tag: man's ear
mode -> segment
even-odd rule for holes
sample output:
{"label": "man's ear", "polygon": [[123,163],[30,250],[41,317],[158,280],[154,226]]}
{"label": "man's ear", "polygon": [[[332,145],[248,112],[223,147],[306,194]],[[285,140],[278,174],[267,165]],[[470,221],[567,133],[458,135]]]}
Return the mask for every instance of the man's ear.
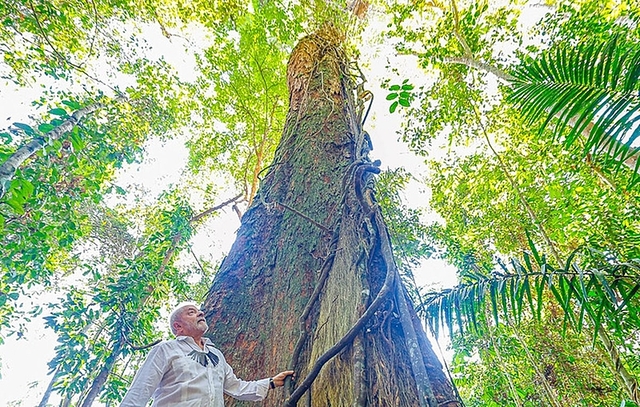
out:
{"label": "man's ear", "polygon": [[180,322],[176,321],[173,324],[173,331],[177,333],[181,332],[182,330],[182,324]]}

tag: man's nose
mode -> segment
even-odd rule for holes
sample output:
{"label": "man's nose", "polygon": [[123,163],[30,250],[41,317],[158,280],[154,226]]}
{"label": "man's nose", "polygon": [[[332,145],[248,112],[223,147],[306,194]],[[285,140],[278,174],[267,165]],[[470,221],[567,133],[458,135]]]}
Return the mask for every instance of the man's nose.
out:
{"label": "man's nose", "polygon": [[197,315],[199,317],[204,316],[204,312],[201,310],[200,310]]}

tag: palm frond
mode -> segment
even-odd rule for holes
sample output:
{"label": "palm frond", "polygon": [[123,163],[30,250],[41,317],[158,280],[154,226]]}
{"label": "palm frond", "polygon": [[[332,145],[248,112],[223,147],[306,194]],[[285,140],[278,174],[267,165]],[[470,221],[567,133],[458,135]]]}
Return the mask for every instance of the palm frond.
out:
{"label": "palm frond", "polygon": [[543,302],[553,299],[563,312],[563,329],[570,326],[579,331],[585,324],[586,315],[590,325],[596,333],[602,326],[620,332],[627,326],[640,328],[640,303],[635,300],[640,292],[640,260],[613,265],[607,265],[602,268],[582,270],[571,258],[563,268],[555,268],[545,263],[532,263],[530,255],[526,252],[523,263],[515,259],[511,261],[511,270],[507,272],[494,272],[488,276],[478,276],[470,282],[439,292],[428,294],[425,304],[425,319],[435,333],[439,332],[440,326],[447,326],[450,335],[454,335],[454,325],[458,326],[458,332],[462,333],[467,329],[479,330],[479,321],[483,312],[487,295],[490,302],[489,306],[495,325],[511,321],[519,322],[525,316],[538,320],[543,318]]}
{"label": "palm frond", "polygon": [[585,153],[600,153],[617,171],[624,161],[640,153],[640,146],[634,145],[640,134],[640,44],[623,44],[617,37],[605,43],[586,42],[576,47],[558,46],[544,52],[535,59],[528,59],[513,73],[512,92],[507,99],[521,110],[527,123],[531,125],[543,119],[540,133],[554,122],[553,134],[557,139],[562,138],[566,145],[571,146],[582,134]]}

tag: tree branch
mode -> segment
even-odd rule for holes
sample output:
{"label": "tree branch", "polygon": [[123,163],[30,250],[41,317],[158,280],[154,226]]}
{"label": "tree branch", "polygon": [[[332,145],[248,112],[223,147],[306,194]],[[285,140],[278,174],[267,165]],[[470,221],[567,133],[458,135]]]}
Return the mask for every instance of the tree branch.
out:
{"label": "tree branch", "polygon": [[195,223],[199,221],[206,216],[230,204],[235,203],[242,197],[242,194],[238,194],[238,195],[218,205],[206,210],[200,214],[196,215],[189,220],[190,223]]}
{"label": "tree branch", "polygon": [[461,57],[446,57],[442,59],[442,62],[452,64],[461,64],[470,67],[482,70],[493,74],[497,77],[505,82],[513,82],[516,78],[510,74],[502,70],[487,63],[482,62],[477,60],[470,56],[463,56]]}
{"label": "tree branch", "polygon": [[[117,95],[122,95],[121,92],[111,86],[103,81],[91,75],[80,65],[75,64],[69,60],[57,50],[57,48],[52,44],[38,18],[38,14],[31,0],[28,1],[28,2],[38,29],[45,42],[49,45],[54,55],[62,61],[80,73],[114,91]],[[93,6],[95,18],[95,29],[88,55],[89,57],[93,51],[94,42],[97,35],[98,28],[97,19],[97,11],[95,7],[95,2]]]}
{"label": "tree branch", "polygon": [[126,342],[130,347],[133,350],[143,350],[149,348],[158,344],[163,341],[161,340],[163,339],[159,339],[152,342],[148,344],[139,346],[135,346],[128,338],[125,338]]}
{"label": "tree branch", "polygon": [[457,7],[455,0],[451,0],[451,6],[454,22],[454,35],[461,45],[464,51],[464,55],[467,57],[472,58],[473,54],[469,46],[464,38],[460,33],[459,20],[459,15]]}

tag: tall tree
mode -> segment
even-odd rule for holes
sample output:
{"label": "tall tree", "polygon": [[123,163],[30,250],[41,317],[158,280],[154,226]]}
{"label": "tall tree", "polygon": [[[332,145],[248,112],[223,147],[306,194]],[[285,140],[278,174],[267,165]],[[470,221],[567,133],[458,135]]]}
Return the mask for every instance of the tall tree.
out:
{"label": "tall tree", "polygon": [[460,405],[427,339],[398,275],[387,230],[373,195],[372,174],[380,171],[367,157],[372,144],[361,126],[355,80],[342,46],[344,33],[328,23],[317,32],[302,39],[292,52],[288,66],[289,109],[283,134],[273,162],[252,205],[243,217],[236,241],[217,274],[205,303],[212,338],[224,351],[241,376],[258,377],[265,372],[288,366],[297,372],[297,381],[288,389],[291,394],[273,393],[264,404],[294,406],[304,394],[309,405],[433,406]]}

